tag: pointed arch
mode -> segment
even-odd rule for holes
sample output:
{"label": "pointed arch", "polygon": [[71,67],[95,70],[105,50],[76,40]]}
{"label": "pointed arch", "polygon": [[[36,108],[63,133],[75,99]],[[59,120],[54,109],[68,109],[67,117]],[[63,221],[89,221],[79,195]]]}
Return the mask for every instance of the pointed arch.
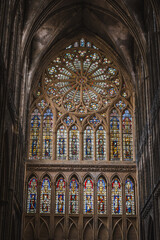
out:
{"label": "pointed arch", "polygon": [[84,144],[84,159],[87,160],[92,160],[93,158],[94,141],[93,139],[94,137],[94,133],[92,127],[89,125],[87,125],[84,131],[84,140],[83,138]]}
{"label": "pointed arch", "polygon": [[98,214],[106,214],[107,208],[106,210],[107,206],[107,183],[104,177],[102,176],[100,176],[97,183],[97,205],[98,209],[97,207]]}
{"label": "pointed arch", "polygon": [[69,213],[72,214],[78,214],[79,212],[79,182],[76,176],[72,176],[71,180],[70,178],[69,189]]}
{"label": "pointed arch", "polygon": [[79,131],[77,126],[75,125],[71,126],[71,127],[69,131],[69,159],[72,160],[78,160],[79,156]]}
{"label": "pointed arch", "polygon": [[65,212],[65,191],[66,185],[65,180],[63,176],[59,176],[57,179],[56,184],[56,208],[55,212],[59,214],[64,214]]}
{"label": "pointed arch", "polygon": [[125,191],[126,207],[126,214],[129,215],[134,215],[135,213],[135,183],[132,177],[128,176],[126,179],[125,184]]}
{"label": "pointed arch", "polygon": [[64,125],[60,125],[57,131],[57,159],[60,160],[65,160],[67,155],[67,131],[65,126]]}
{"label": "pointed arch", "polygon": [[45,176],[42,181],[41,186],[40,204],[40,213],[50,213],[51,197],[51,182],[49,178],[47,177],[49,176]]}
{"label": "pointed arch", "polygon": [[29,158],[32,159],[36,159],[40,157],[40,135],[41,119],[41,115],[38,109],[37,108],[35,109],[34,110],[31,115],[30,130],[30,145]]}
{"label": "pointed arch", "polygon": [[118,111],[115,108],[111,110],[110,115],[110,160],[120,160],[120,119]]}
{"label": "pointed arch", "polygon": [[83,189],[84,195],[83,202],[84,200],[84,213],[87,214],[93,214],[94,212],[94,197],[93,195],[94,191],[94,187],[92,178],[89,176],[85,178],[84,183]]}
{"label": "pointed arch", "polygon": [[28,181],[28,189],[27,204],[27,213],[36,213],[37,197],[37,178],[34,176],[32,176]]}
{"label": "pointed arch", "polygon": [[98,127],[96,133],[96,159],[99,160],[105,160],[106,158],[106,132],[103,126],[101,125],[99,126]]}
{"label": "pointed arch", "polygon": [[121,182],[118,176],[115,176],[112,180],[112,195],[111,193],[112,197],[112,214],[122,214],[122,189]]}
{"label": "pointed arch", "polygon": [[123,159],[127,161],[133,160],[133,144],[132,127],[132,115],[131,115],[129,110],[127,109],[126,108],[123,112],[122,117],[122,127],[123,149]]}
{"label": "pointed arch", "polygon": [[53,114],[49,107],[44,113],[43,118],[43,155],[42,153],[44,159],[45,158],[51,158],[52,156],[52,151],[53,139],[52,141],[53,137]]}

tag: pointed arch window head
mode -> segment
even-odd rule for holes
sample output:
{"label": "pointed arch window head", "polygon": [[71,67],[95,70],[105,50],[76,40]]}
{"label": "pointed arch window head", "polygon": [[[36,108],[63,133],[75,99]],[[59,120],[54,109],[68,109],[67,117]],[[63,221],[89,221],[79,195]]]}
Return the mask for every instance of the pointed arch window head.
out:
{"label": "pointed arch window head", "polygon": [[53,135],[53,115],[50,109],[47,109],[45,113],[44,112],[43,121],[43,157],[46,158],[51,158],[52,156],[52,149],[53,139],[52,141]]}
{"label": "pointed arch window head", "polygon": [[106,214],[106,206],[107,202],[106,189],[107,185],[106,187],[106,182],[103,177],[100,177],[97,184],[97,196],[98,214]]}
{"label": "pointed arch window head", "polygon": [[115,177],[112,182],[112,214],[122,214],[122,190],[121,183],[118,177]]}
{"label": "pointed arch window head", "polygon": [[91,126],[87,126],[84,132],[84,159],[87,160],[93,160],[93,154],[94,142],[93,135],[94,137],[93,133],[93,130]]}
{"label": "pointed arch window head", "polygon": [[114,108],[110,114],[110,159],[113,160],[120,160],[120,120],[119,115],[116,109],[115,110]]}
{"label": "pointed arch window head", "polygon": [[124,160],[128,161],[133,160],[133,145],[132,128],[132,117],[129,111],[129,110],[126,109],[123,114],[122,117],[122,124],[123,140],[123,156]]}
{"label": "pointed arch window head", "polygon": [[51,183],[49,178],[48,177],[44,177],[41,185],[41,189],[40,204],[40,213],[50,213],[51,196]]}
{"label": "pointed arch window head", "polygon": [[87,214],[93,214],[94,210],[94,205],[93,190],[94,190],[93,183],[92,179],[89,177],[87,177],[84,182],[84,213]]}
{"label": "pointed arch window head", "polygon": [[72,126],[69,132],[69,159],[72,160],[77,160],[79,157],[79,132],[78,127],[74,125],[75,126]]}
{"label": "pointed arch window head", "polygon": [[62,125],[58,128],[57,135],[57,159],[61,160],[65,160],[66,159],[67,151],[66,147],[67,139],[67,131],[64,125]]}
{"label": "pointed arch window head", "polygon": [[30,149],[29,158],[32,159],[36,159],[40,157],[40,133],[41,119],[41,115],[38,110],[39,109],[35,109],[31,115],[31,119],[30,132]]}
{"label": "pointed arch window head", "polygon": [[96,159],[99,160],[105,160],[106,158],[106,131],[105,131],[103,126],[99,126],[96,132]]}
{"label": "pointed arch window head", "polygon": [[74,177],[73,176],[70,182],[69,189],[69,213],[72,214],[78,214],[79,212],[79,185],[78,180]]}
{"label": "pointed arch window head", "polygon": [[134,215],[135,213],[135,188],[133,178],[132,180],[129,176],[126,180],[125,185],[125,190],[126,206],[126,214],[129,215]]}
{"label": "pointed arch window head", "polygon": [[64,214],[65,212],[65,181],[63,177],[62,177],[58,178],[58,179],[56,183],[56,213],[60,214]]}
{"label": "pointed arch window head", "polygon": [[27,213],[36,213],[37,197],[37,179],[34,177],[32,177],[28,182],[28,191],[27,206]]}

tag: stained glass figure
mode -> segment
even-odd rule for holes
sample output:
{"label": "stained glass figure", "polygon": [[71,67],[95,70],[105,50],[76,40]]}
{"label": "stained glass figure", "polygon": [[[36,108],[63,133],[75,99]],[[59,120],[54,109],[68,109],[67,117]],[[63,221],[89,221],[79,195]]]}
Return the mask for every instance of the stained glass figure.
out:
{"label": "stained glass figure", "polygon": [[126,205],[126,214],[129,215],[134,215],[135,213],[135,200],[134,185],[134,181],[130,178],[128,177],[126,180],[125,185],[125,189]]}
{"label": "stained glass figure", "polygon": [[123,141],[123,156],[124,160],[131,161],[129,160],[133,160],[133,146],[132,129],[132,117],[129,111],[130,110],[125,110],[122,116],[122,125]]}
{"label": "stained glass figure", "polygon": [[69,213],[72,214],[77,214],[79,211],[79,204],[78,206],[79,200],[79,184],[76,178],[74,177],[73,177],[70,182],[69,191]]}
{"label": "stained glass figure", "polygon": [[96,132],[96,159],[99,160],[105,160],[106,158],[106,132],[103,127],[104,126],[99,126]]}
{"label": "stained glass figure", "polygon": [[41,120],[41,116],[38,110],[39,109],[35,109],[32,114],[31,116],[31,120],[30,137],[30,153],[29,155],[30,159],[35,159],[39,157],[40,155],[40,130]]}
{"label": "stained glass figure", "polygon": [[56,185],[56,213],[63,214],[65,213],[65,181],[63,177],[61,177],[57,180]]}
{"label": "stained glass figure", "polygon": [[69,159],[73,160],[77,160],[79,156],[79,132],[77,126],[73,125],[75,126],[72,126],[69,132]]}
{"label": "stained glass figure", "polygon": [[93,182],[91,178],[89,177],[88,176],[84,182],[84,213],[87,214],[92,214],[94,211],[94,207],[93,209],[94,204],[93,191]]}
{"label": "stained glass figure", "polygon": [[51,196],[51,185],[50,181],[48,177],[44,177],[44,178],[42,182],[41,189],[40,204],[40,213],[50,213]]}
{"label": "stained glass figure", "polygon": [[53,115],[50,109],[47,109],[45,113],[44,112],[43,123],[43,157],[46,158],[51,158],[52,156],[52,145],[53,129]]}
{"label": "stained glass figure", "polygon": [[120,160],[120,127],[119,116],[118,112],[114,109],[113,109],[110,115],[110,159],[113,160]]}
{"label": "stained glass figure", "polygon": [[93,159],[93,150],[94,146],[93,139],[93,128],[92,130],[91,126],[87,126],[84,132],[84,159],[87,160]]}
{"label": "stained glass figure", "polygon": [[122,214],[122,191],[121,184],[119,178],[115,177],[112,182],[112,214]]}
{"label": "stained glass figure", "polygon": [[34,177],[33,177],[29,180],[28,185],[28,192],[27,207],[27,213],[36,213],[37,197],[37,179]]}
{"label": "stained glass figure", "polygon": [[97,208],[98,207],[97,211],[98,209],[98,214],[106,214],[106,202],[107,204],[106,200],[107,202],[106,197],[106,182],[103,177],[100,177],[97,184],[97,206],[98,204]]}
{"label": "stained glass figure", "polygon": [[66,128],[64,127],[66,126],[61,125],[58,130],[57,133],[57,159],[61,160],[65,160],[66,158],[66,153],[67,155],[66,148],[67,132]]}

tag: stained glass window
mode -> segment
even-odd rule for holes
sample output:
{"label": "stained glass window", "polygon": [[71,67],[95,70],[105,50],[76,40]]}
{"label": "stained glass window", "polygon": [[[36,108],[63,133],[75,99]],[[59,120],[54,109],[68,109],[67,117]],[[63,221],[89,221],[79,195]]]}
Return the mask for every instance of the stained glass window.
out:
{"label": "stained glass window", "polygon": [[66,126],[61,125],[58,130],[57,133],[57,159],[61,160],[65,160],[66,159],[67,151],[66,147],[67,135],[67,131],[65,127]]}
{"label": "stained glass window", "polygon": [[123,139],[123,156],[124,160],[133,160],[133,151],[132,134],[132,117],[129,111],[127,110],[125,110],[122,116],[122,123]]}
{"label": "stained glass window", "polygon": [[126,205],[126,213],[127,215],[131,215],[135,214],[135,200],[134,185],[134,181],[130,178],[128,177],[126,180],[125,185],[125,189]]}
{"label": "stained glass window", "polygon": [[65,51],[61,53],[59,57],[54,59],[48,67],[46,71],[45,78],[45,83],[47,90],[47,94],[52,100],[56,105],[61,106],[62,109],[66,111],[79,112],[84,113],[96,111],[106,107],[105,101],[106,103],[110,97],[113,98],[118,94],[119,90],[117,86],[117,82],[119,79],[119,75],[118,71],[110,60],[105,57],[92,43],[87,41],[87,40],[83,38],[68,46]]}
{"label": "stained glass window", "polygon": [[37,179],[34,177],[33,177],[29,180],[28,185],[28,191],[27,206],[27,213],[36,213],[37,197]]}
{"label": "stained glass window", "polygon": [[53,141],[52,143],[53,131],[53,115],[50,109],[47,109],[45,113],[44,112],[43,123],[43,157],[46,158],[51,158],[52,156],[52,145]]}
{"label": "stained glass window", "polygon": [[84,213],[87,214],[92,214],[94,211],[94,205],[93,190],[93,182],[91,178],[89,177],[87,177],[84,182]]}
{"label": "stained glass window", "polygon": [[73,177],[70,182],[69,191],[69,213],[72,214],[77,214],[79,211],[79,204],[78,206],[79,200],[79,185],[78,180],[74,177]]}
{"label": "stained glass window", "polygon": [[112,182],[112,214],[122,214],[122,189],[120,181],[118,177],[115,177]]}
{"label": "stained glass window", "polygon": [[41,189],[40,204],[40,213],[50,213],[50,209],[51,197],[51,185],[50,181],[48,177],[44,177],[41,185]]}
{"label": "stained glass window", "polygon": [[61,177],[57,180],[56,185],[56,213],[64,214],[65,212],[65,181],[63,177]]}
{"label": "stained glass window", "polygon": [[106,182],[103,177],[100,177],[97,184],[97,200],[98,214],[105,214],[106,212],[106,202],[107,204],[106,195]]}
{"label": "stained glass window", "polygon": [[96,132],[96,159],[99,160],[105,160],[106,158],[106,132],[103,127],[104,126],[99,126]]}
{"label": "stained glass window", "polygon": [[35,159],[39,157],[40,155],[40,130],[41,120],[41,116],[38,110],[39,109],[35,109],[32,114],[31,116],[31,120],[30,135],[30,152],[29,157],[33,159]]}
{"label": "stained glass window", "polygon": [[79,132],[77,126],[73,125],[75,126],[72,126],[69,132],[69,159],[73,160],[77,160],[79,156]]}
{"label": "stained glass window", "polygon": [[110,115],[110,159],[113,160],[120,160],[120,127],[119,116],[118,112],[114,109],[113,109]]}
{"label": "stained glass window", "polygon": [[92,130],[91,126],[87,126],[84,132],[84,159],[87,160],[93,159],[93,150],[94,146],[93,137],[93,128]]}

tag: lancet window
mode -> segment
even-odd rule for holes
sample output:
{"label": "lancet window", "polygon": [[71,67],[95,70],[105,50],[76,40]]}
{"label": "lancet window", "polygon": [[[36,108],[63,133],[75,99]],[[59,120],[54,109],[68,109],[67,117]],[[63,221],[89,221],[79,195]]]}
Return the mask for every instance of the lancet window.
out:
{"label": "lancet window", "polygon": [[69,188],[69,213],[72,214],[78,214],[79,212],[79,184],[77,178],[73,177],[72,178],[70,181]]}
{"label": "lancet window", "polygon": [[118,177],[115,177],[112,182],[112,214],[122,214],[122,190],[121,183]]}
{"label": "lancet window", "polygon": [[50,109],[47,109],[45,113],[44,112],[43,123],[43,157],[46,158],[50,158],[52,157],[52,153],[53,137],[53,115]]}
{"label": "lancet window", "polygon": [[77,126],[73,125],[75,126],[72,126],[69,132],[69,159],[73,160],[77,160],[79,157],[79,132]]}
{"label": "lancet window", "polygon": [[28,184],[28,190],[27,205],[27,213],[36,213],[37,201],[37,181],[36,177],[33,177],[29,179]]}
{"label": "lancet window", "polygon": [[84,213],[87,214],[93,214],[94,209],[94,205],[93,190],[94,190],[93,183],[92,179],[89,177],[87,177],[84,182]]}
{"label": "lancet window", "polygon": [[126,214],[129,215],[134,215],[135,213],[135,189],[134,182],[131,177],[129,177],[126,179],[125,186],[125,190],[126,206]]}
{"label": "lancet window", "polygon": [[50,180],[47,176],[45,177],[44,177],[41,185],[41,189],[40,204],[40,213],[50,213],[51,196],[51,184]]}
{"label": "lancet window", "polygon": [[65,181],[63,177],[59,177],[56,183],[56,213],[63,214],[65,213]]}
{"label": "lancet window", "polygon": [[98,180],[97,187],[97,200],[98,214],[104,214],[106,213],[107,197],[106,188],[107,188],[105,179],[102,177],[101,176]]}

